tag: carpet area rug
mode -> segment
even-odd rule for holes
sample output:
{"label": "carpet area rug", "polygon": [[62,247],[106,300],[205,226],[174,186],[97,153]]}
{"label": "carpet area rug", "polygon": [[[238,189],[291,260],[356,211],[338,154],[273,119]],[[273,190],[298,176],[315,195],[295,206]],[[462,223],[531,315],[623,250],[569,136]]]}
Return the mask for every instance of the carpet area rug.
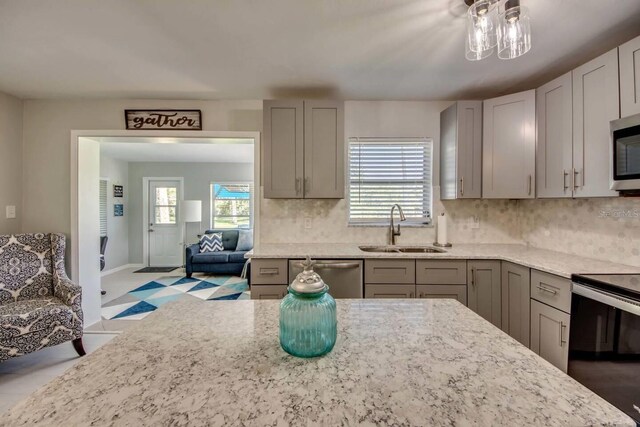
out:
{"label": "carpet area rug", "polygon": [[124,295],[104,304],[102,308],[102,318],[110,320],[114,319],[135,320],[142,319],[162,305],[180,298],[195,298],[203,300],[241,300],[250,299],[248,280],[233,276],[185,277],[169,276],[156,279],[140,286]]}

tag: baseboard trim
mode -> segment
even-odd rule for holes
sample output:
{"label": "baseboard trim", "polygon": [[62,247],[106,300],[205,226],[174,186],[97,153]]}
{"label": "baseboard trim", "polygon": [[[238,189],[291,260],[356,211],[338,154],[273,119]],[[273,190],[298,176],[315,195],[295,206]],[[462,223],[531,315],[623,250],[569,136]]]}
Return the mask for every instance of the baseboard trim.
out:
{"label": "baseboard trim", "polygon": [[105,270],[101,272],[101,277],[102,277],[130,268],[143,268],[145,264],[139,264],[135,263],[137,264],[126,264],[109,270]]}

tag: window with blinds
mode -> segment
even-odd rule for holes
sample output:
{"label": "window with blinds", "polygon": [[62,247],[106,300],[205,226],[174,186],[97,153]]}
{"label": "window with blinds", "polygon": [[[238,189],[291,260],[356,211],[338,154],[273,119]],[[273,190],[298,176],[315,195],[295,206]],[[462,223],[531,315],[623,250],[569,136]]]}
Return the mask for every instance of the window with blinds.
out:
{"label": "window with blinds", "polygon": [[100,180],[99,189],[99,205],[100,227],[100,236],[107,236],[107,204],[108,184],[108,180]]}
{"label": "window with blinds", "polygon": [[409,224],[427,224],[431,223],[432,183],[432,140],[425,138],[399,138],[395,139],[361,138],[350,138],[349,143],[349,176],[350,180],[349,203],[349,223],[356,225],[388,225],[391,206],[397,203],[402,207]]}

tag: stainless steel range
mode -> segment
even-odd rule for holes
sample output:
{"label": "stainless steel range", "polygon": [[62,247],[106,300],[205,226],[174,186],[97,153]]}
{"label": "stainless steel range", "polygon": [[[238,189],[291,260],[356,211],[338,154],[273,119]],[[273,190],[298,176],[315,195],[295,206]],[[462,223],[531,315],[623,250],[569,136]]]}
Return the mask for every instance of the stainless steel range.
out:
{"label": "stainless steel range", "polygon": [[572,275],[573,287],[569,352],[568,374],[575,379],[632,417],[640,427],[640,274],[600,274],[598,275]]}

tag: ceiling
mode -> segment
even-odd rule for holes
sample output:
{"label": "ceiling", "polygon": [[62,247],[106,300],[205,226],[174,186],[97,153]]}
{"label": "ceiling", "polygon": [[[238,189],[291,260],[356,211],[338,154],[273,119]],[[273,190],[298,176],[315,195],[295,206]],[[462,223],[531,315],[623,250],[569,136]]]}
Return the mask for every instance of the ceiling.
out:
{"label": "ceiling", "polygon": [[142,137],[136,138],[126,137],[102,137],[97,139],[100,143],[100,155],[130,162],[172,162],[207,163],[254,163],[254,147],[252,139],[196,138],[183,139],[179,138],[160,138]]}
{"label": "ceiling", "polygon": [[267,1],[83,0],[0,0],[0,90],[24,98],[96,98],[109,97],[179,99],[258,99],[300,97],[326,97],[348,99],[428,99],[481,98],[534,87],[640,34],[640,0],[521,0],[531,11],[533,48],[527,55],[507,62],[495,58],[473,63],[464,59],[465,7],[462,0],[271,0]]}

